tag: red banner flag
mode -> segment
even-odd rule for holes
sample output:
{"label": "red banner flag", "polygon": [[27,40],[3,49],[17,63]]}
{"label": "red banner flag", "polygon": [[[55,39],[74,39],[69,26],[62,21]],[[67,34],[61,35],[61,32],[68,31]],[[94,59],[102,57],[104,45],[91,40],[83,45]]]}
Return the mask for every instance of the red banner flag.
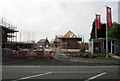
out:
{"label": "red banner flag", "polygon": [[107,7],[107,27],[110,28],[112,27],[112,23],[111,12],[111,8],[109,7]]}
{"label": "red banner flag", "polygon": [[96,15],[96,29],[101,29],[100,24],[100,15]]}

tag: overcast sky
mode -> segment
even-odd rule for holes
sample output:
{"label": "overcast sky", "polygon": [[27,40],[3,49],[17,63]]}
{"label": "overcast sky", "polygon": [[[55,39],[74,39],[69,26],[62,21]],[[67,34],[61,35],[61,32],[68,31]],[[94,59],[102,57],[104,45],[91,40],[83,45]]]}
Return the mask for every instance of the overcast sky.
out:
{"label": "overcast sky", "polygon": [[120,25],[120,2],[119,0],[118,7],[118,14],[119,12],[118,17],[118,22]]}
{"label": "overcast sky", "polygon": [[[0,18],[3,17],[7,19],[7,21],[9,20],[14,23],[13,24],[18,26],[18,30],[21,31],[22,35],[25,35],[23,36],[22,37],[22,41],[33,39],[33,31],[34,33],[34,37],[35,41],[48,37],[49,40],[53,40],[55,37],[55,35],[63,35],[68,31],[70,30],[77,35],[82,36],[84,35],[86,42],[90,38],[90,34],[92,27],[92,22],[94,21],[95,15],[96,14],[100,14],[101,16],[101,22],[106,22],[106,10],[105,12],[106,8],[104,7],[108,6],[112,8],[112,21],[114,22],[118,22],[118,1],[120,0],[109,0],[109,3],[108,0],[92,0],[91,2],[87,2],[90,0],[1,0],[0,3]],[[20,33],[18,33],[18,41],[20,38]]]}

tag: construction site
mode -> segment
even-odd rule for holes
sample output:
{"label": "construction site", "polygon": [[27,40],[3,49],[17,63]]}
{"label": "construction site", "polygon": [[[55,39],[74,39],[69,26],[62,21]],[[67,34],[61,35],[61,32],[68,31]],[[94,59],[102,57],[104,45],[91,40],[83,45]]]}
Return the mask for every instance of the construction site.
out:
{"label": "construction site", "polygon": [[2,57],[10,57],[10,58],[29,58],[29,57],[34,57],[35,58],[35,57],[44,58],[47,57],[47,58],[53,58],[53,56],[51,55],[53,53],[53,51],[49,51],[50,52],[49,55],[45,56],[45,53],[44,52],[48,53],[48,51],[44,51],[44,48],[40,46],[36,46],[36,43],[35,42],[19,42],[17,41],[17,33],[19,33],[19,30],[17,30],[17,27],[12,25],[13,25],[4,21],[4,19],[3,18],[0,20],[0,28],[1,28],[2,37],[1,38],[2,38]]}
{"label": "construction site", "polygon": [[[53,41],[51,42],[50,43],[47,36],[45,39],[39,39],[39,41],[35,42],[34,37],[29,39],[28,38],[30,36],[25,36],[24,32],[22,36],[21,35],[21,30],[18,30],[18,27],[13,25],[12,23],[8,22],[3,18],[0,21],[1,36],[2,56],[2,64],[5,65],[15,65],[13,64],[17,65],[26,64],[30,65],[34,64],[39,65],[37,64],[44,65],[54,65],[59,64],[63,65],[70,64],[74,65],[74,62],[70,62],[66,61],[64,62],[58,58],[65,58],[69,59],[70,57],[80,53],[83,49],[86,50],[88,50],[88,44],[84,44],[82,41],[82,37],[80,37],[76,35],[70,30],[64,35],[60,36],[55,35],[55,37]],[[28,39],[25,41],[21,41],[21,38],[26,39]],[[50,62],[49,59],[52,59]],[[23,38],[24,37],[25,37],[27,38]]]}
{"label": "construction site", "polygon": [[[18,40],[18,33],[20,33],[20,32],[17,27],[10,24],[11,23],[6,23],[2,17],[2,20],[0,20],[0,32],[1,30],[0,36],[1,34],[0,38],[2,49],[2,65],[78,65],[83,64],[81,65],[88,64],[90,63],[83,63],[74,61],[71,59],[75,59],[75,60],[80,57],[85,57],[84,54],[90,54],[85,50],[89,50],[87,42],[86,45],[83,40],[85,39],[81,37],[80,37],[75,34],[70,30],[63,35],[61,36],[57,36],[57,34],[52,42],[49,42],[48,37],[47,37],[43,39],[39,39],[39,41],[35,42],[30,42],[27,40],[28,42],[19,41],[20,39]],[[95,63],[98,64],[100,63]],[[80,56],[81,55],[83,56]]]}

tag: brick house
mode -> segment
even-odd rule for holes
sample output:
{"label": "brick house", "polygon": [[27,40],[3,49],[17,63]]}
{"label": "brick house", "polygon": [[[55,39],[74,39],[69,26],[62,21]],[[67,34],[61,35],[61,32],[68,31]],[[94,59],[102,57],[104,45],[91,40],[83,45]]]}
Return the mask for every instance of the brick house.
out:
{"label": "brick house", "polygon": [[81,49],[88,50],[89,48],[89,47],[88,43],[81,43],[83,44],[79,44],[79,48]]}
{"label": "brick house", "polygon": [[44,48],[49,47],[49,42],[47,38],[45,39],[40,39],[37,43],[38,46],[43,46]]}
{"label": "brick house", "polygon": [[81,41],[82,39],[83,38],[78,38],[73,32],[69,31],[63,36],[61,37],[57,37],[57,35],[54,41],[54,44],[57,46],[61,46],[62,49],[67,49],[65,48],[70,49],[79,49],[79,45],[78,41]]}

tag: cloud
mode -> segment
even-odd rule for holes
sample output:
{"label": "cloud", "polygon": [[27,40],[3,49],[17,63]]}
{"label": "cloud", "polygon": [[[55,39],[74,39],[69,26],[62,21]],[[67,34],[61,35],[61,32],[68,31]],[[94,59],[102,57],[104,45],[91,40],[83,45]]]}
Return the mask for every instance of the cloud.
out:
{"label": "cloud", "polygon": [[120,2],[119,0],[118,7],[118,21],[120,25]]}
{"label": "cloud", "polygon": [[29,32],[36,32],[36,41],[40,39],[40,38],[44,38],[48,37],[51,41],[53,39],[55,35],[63,35],[69,30],[73,31],[74,33],[78,35],[83,35],[83,33],[85,37],[85,41],[88,41],[89,37],[92,27],[92,23],[95,17],[96,12],[97,13],[101,15],[102,17],[101,21],[103,22],[107,22],[105,20],[105,7],[106,5],[111,7],[112,9],[113,21],[115,22],[119,21],[117,20],[118,16],[118,7],[116,2],[107,2],[107,0],[104,2],[101,1],[103,0],[93,0],[96,2],[90,2],[92,1],[87,2],[87,0],[86,1],[74,0],[2,0],[0,4],[0,16],[6,17],[7,19],[18,25],[18,29],[21,30],[23,30]]}

